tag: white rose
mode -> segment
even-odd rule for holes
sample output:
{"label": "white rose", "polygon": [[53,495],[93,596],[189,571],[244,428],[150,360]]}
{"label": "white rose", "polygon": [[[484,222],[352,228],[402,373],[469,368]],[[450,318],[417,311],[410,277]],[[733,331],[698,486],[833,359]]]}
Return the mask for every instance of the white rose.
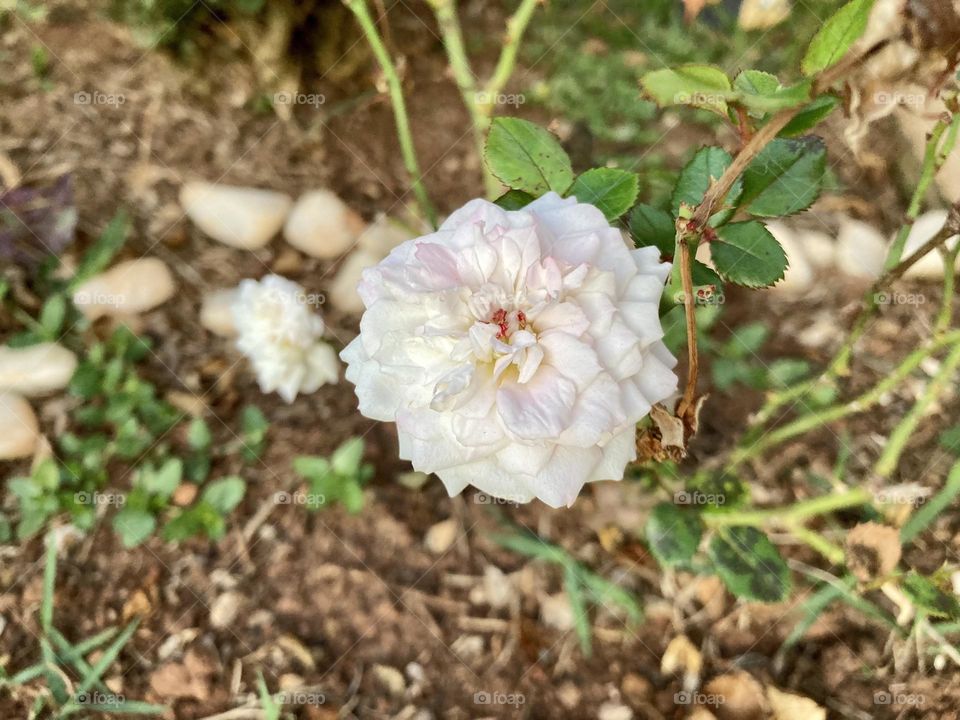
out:
{"label": "white rose", "polygon": [[310,310],[306,303],[307,296],[300,285],[276,275],[269,275],[259,280],[244,280],[239,285],[231,308],[237,332],[237,348],[250,360],[262,391],[266,393],[275,391],[288,403],[293,401],[298,393],[311,393],[324,384],[337,382],[340,364],[334,349],[320,340],[325,328],[322,318]]}
{"label": "white rose", "polygon": [[365,304],[359,335],[342,353],[347,379],[355,383],[361,412],[370,418],[397,422],[401,457],[411,460],[415,470],[438,474],[451,495],[471,484],[494,496],[524,503],[535,497],[554,507],[572,504],[585,482],[622,479],[626,464],[635,459],[635,425],[652,407],[676,391],[675,360],[663,344],[658,305],[669,270],[654,248],[631,249],[596,207],[550,193],[519,211],[505,211],[485,200],[473,200],[452,215],[435,233],[403,243],[379,264],[364,271],[358,290]]}

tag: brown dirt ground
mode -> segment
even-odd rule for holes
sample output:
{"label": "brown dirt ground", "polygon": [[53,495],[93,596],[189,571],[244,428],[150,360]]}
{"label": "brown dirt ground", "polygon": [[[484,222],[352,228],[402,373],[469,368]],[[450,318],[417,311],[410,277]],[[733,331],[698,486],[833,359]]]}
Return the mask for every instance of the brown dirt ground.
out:
{"label": "brown dirt ground", "polygon": [[[394,430],[358,416],[349,384],[329,386],[288,406],[260,393],[229,347],[199,328],[197,313],[202,292],[262,274],[278,260],[280,242],[258,253],[242,253],[214,244],[185,223],[175,202],[180,182],[193,177],[297,192],[328,186],[368,218],[410,203],[387,101],[367,89],[319,81],[315,90],[329,96],[323,112],[301,109],[290,122],[246,109],[255,81],[247,60],[219,61],[198,75],[136,45],[126,30],[83,8],[36,27],[10,22],[0,37],[5,66],[0,81],[0,145],[31,183],[74,172],[82,244],[95,236],[121,204],[130,207],[137,226],[126,253],[157,255],[171,264],[182,290],[172,302],[144,318],[142,331],[162,341],[148,371],[160,387],[201,395],[219,443],[231,440],[235,409],[252,397],[272,421],[270,446],[260,465],[244,472],[251,486],[224,542],[191,541],[175,548],[156,540],[126,552],[106,528],[70,546],[61,559],[56,608],[58,626],[76,640],[137,613],[144,621],[108,677],[127,697],[171,702],[176,719],[200,718],[235,707],[252,691],[260,668],[274,690],[282,680],[319,689],[327,702],[298,710],[298,718],[594,717],[603,702],[624,703],[640,718],[681,718],[688,709],[673,702],[681,683],[658,670],[666,643],[682,631],[705,650],[705,678],[739,667],[765,682],[814,698],[836,717],[960,718],[958,672],[894,674],[883,629],[840,607],[828,611],[794,650],[778,655],[803,595],[780,607],[736,603],[712,580],[661,572],[633,534],[656,499],[635,485],[591,487],[572,510],[552,511],[539,506],[492,508],[467,498],[448,498],[436,480],[413,492],[399,485]],[[418,5],[391,13],[395,33],[406,32],[418,43],[405,58],[411,110],[429,190],[447,212],[478,192],[478,176],[457,94],[444,74],[443,53],[427,32],[413,32],[428,14]],[[562,588],[556,570],[503,551],[489,537],[498,527],[497,511],[536,531],[636,593],[646,607],[646,621],[633,629],[606,608],[596,609],[594,653],[584,657],[573,635],[543,623],[541,600]],[[278,488],[296,487],[289,460],[299,453],[325,454],[354,433],[364,436],[377,471],[363,514],[351,517],[338,509],[312,515],[295,506],[275,506],[265,523],[250,522]],[[0,657],[14,670],[37,661],[40,541],[2,552],[0,612],[8,623],[0,638]],[[821,470],[834,460],[836,440],[829,429],[754,466],[756,484],[771,503],[796,496],[807,468]],[[854,387],[882,375],[923,328],[907,310],[884,319],[869,342],[870,362],[855,375]],[[695,455],[708,459],[725,446],[761,397],[741,392],[711,399]],[[848,423],[855,475],[863,476],[905,400],[894,396],[887,412]],[[811,307],[765,295],[776,332],[769,356],[797,353],[822,361],[827,352],[802,349],[791,339],[810,319]],[[947,460],[935,454],[935,429],[959,410],[954,400],[923,426],[903,466],[943,478]],[[479,589],[488,564],[510,574],[519,590],[507,607],[494,609]],[[817,298],[812,311],[848,322],[856,288],[830,288]],[[460,537],[448,552],[435,557],[422,544],[427,529],[445,518],[456,518]],[[321,292],[336,265],[299,257],[288,275]],[[873,696],[899,682],[926,699],[922,707],[874,705]],[[944,518],[924,543],[956,559],[958,521]],[[235,593],[240,608],[235,620],[220,629],[210,626],[210,608],[227,590]],[[0,718],[25,718],[31,693],[0,693]],[[78,106],[72,94],[96,89],[125,95],[121,106]],[[39,43],[48,48],[53,68],[44,89],[29,66],[30,50]],[[523,706],[477,705],[478,692],[523,693]],[[356,319],[326,309],[326,321],[344,339],[355,333]],[[393,695],[385,688],[381,664],[406,673],[405,689]],[[723,321],[732,326],[754,310],[735,296]],[[611,525],[626,530],[622,541],[602,545],[599,535]],[[155,691],[164,684],[189,688],[179,700]],[[784,548],[792,559],[817,562],[802,548]]]}

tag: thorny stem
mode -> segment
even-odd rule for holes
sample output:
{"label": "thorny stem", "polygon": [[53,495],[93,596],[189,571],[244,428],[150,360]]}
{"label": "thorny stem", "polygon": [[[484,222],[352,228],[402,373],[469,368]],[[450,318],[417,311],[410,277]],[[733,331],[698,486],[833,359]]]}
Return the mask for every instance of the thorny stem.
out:
{"label": "thorny stem", "polygon": [[[855,345],[866,331],[870,319],[879,307],[878,298],[879,290],[903,275],[912,265],[957,232],[959,210],[955,207],[943,231],[905,260],[901,260],[902,251],[912,225],[919,213],[919,208],[930,182],[954,147],[956,140],[956,129],[960,124],[960,113],[949,122],[951,130],[938,152],[937,146],[948,126],[942,118],[931,132],[926,148],[924,164],[920,181],[913,195],[902,226],[890,248],[885,265],[887,272],[865,294],[862,308],[846,340],[836,353],[821,376],[793,386],[781,392],[770,394],[764,406],[754,417],[751,424],[754,428],[759,428],[769,421],[780,407],[804,397],[816,387],[847,373],[851,356]],[[954,229],[946,235],[947,227]]]}
{"label": "thorny stem", "polygon": [[960,342],[953,348],[938,371],[927,385],[924,391],[907,414],[901,420],[891,434],[882,454],[873,471],[881,478],[888,478],[897,467],[902,453],[913,432],[932,402],[942,395],[945,386],[950,382],[960,365]]}
{"label": "thorny stem", "polygon": [[[718,210],[736,181],[760,151],[768,145],[802,110],[802,106],[781,110],[750,137],[719,178],[711,184],[689,221],[678,220],[676,241],[680,263],[681,277],[686,298],[685,310],[689,364],[687,382],[683,397],[677,407],[677,416],[686,421],[688,428],[696,421],[689,414],[694,411],[698,368],[696,334],[695,305],[692,301],[692,255],[686,247],[689,240],[698,240],[708,226],[711,216]],[[876,46],[863,54],[840,62],[817,77],[811,89],[811,97],[816,97],[826,91],[864,60],[874,54],[882,46]]]}
{"label": "thorny stem", "polygon": [[457,14],[456,0],[428,0],[437,18],[439,28],[453,75],[471,119],[475,147],[481,162],[486,194],[491,198],[500,192],[501,186],[483,161],[485,135],[490,126],[492,113],[497,98],[514,71],[520,41],[535,9],[538,0],[524,0],[507,22],[507,34],[496,68],[482,91],[478,91],[478,81],[471,67],[465,48],[461,26]]}
{"label": "thorny stem", "polygon": [[[926,144],[921,174],[905,215],[905,218],[889,250],[883,270],[888,270],[894,267],[900,262],[906,242],[914,223],[919,215],[923,200],[933,179],[955,145],[958,127],[960,127],[960,114],[950,117],[940,118],[931,131]],[[941,149],[940,142],[946,132],[948,136]]]}
{"label": "thorny stem", "polygon": [[421,210],[432,226],[436,227],[437,221],[436,212],[422,182],[422,175],[417,159],[401,84],[396,68],[381,38],[365,0],[343,0],[346,5],[355,15],[384,75],[388,88],[397,128],[397,132],[405,168],[410,176],[414,193]]}
{"label": "thorny stem", "polygon": [[759,528],[782,528],[818,552],[834,564],[840,564],[844,558],[844,550],[805,526],[805,522],[815,517],[845,509],[865,505],[872,501],[872,494],[864,488],[856,488],[842,492],[801,501],[789,506],[781,508],[739,510],[716,512],[706,512],[702,516],[706,525],[712,528],[718,528],[734,526],[749,526]]}
{"label": "thorny stem", "polygon": [[850,415],[862,412],[870,408],[887,392],[892,390],[918,367],[925,358],[945,347],[960,343],[960,331],[954,331],[934,339],[909,355],[890,373],[880,382],[872,388],[854,399],[827,407],[804,415],[769,433],[749,446],[738,448],[732,455],[726,466],[726,472],[732,472],[741,464],[760,455],[768,449],[802,433]]}

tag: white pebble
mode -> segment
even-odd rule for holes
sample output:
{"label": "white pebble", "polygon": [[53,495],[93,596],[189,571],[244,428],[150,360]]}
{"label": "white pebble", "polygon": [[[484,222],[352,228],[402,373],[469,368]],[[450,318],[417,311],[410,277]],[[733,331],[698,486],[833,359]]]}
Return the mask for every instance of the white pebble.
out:
{"label": "white pebble", "polygon": [[886,242],[878,230],[863,222],[847,218],[841,221],[837,242],[836,259],[838,269],[850,276],[872,280],[877,278],[882,274],[886,253]]}
{"label": "white pebble", "polygon": [[74,304],[87,318],[94,319],[104,316],[130,316],[150,311],[170,299],[176,291],[174,279],[167,265],[158,258],[143,258],[119,263],[105,272],[88,279],[75,290],[73,297]]}
{"label": "white pebble", "polygon": [[328,190],[317,190],[305,194],[299,198],[290,212],[283,229],[284,238],[292,246],[310,256],[323,259],[330,259],[338,257],[351,248],[365,227],[363,220],[338,197]]}
{"label": "white pebble", "polygon": [[773,287],[778,291],[786,294],[801,295],[813,285],[815,278],[814,271],[800,242],[793,230],[781,222],[772,222],[767,225],[767,228],[783,248],[788,260],[788,266],[784,278]]}
{"label": "white pebble", "polygon": [[237,332],[232,307],[237,295],[236,289],[222,289],[204,295],[200,312],[200,321],[204,328],[221,337],[233,337]]}
{"label": "white pebble", "polygon": [[377,254],[372,253],[368,250],[360,249],[350,254],[344,261],[330,285],[329,300],[338,310],[348,313],[355,313],[363,311],[364,305],[357,291],[362,272],[365,268],[375,266],[382,258]]}
{"label": "white pebble", "polygon": [[424,540],[424,544],[430,552],[436,555],[441,555],[451,547],[457,536],[458,526],[456,519],[451,518],[433,525],[427,532]]}
{"label": "white pebble", "polygon": [[65,388],[72,377],[77,365],[77,358],[73,353],[57,343],[47,342],[19,348],[0,347],[0,392],[13,392],[29,397],[44,395]]}
{"label": "white pebble", "polygon": [[0,396],[0,460],[9,460],[30,457],[34,452],[39,435],[38,422],[35,414],[28,402],[22,397],[16,394],[3,392]]}
{"label": "white pebble", "polygon": [[268,190],[214,184],[196,181],[187,183],[181,189],[179,200],[186,214],[205,234],[225,244],[239,249],[252,250],[262,248],[282,227],[292,206],[292,199],[286,194]]}
{"label": "white pebble", "polygon": [[[943,228],[947,218],[947,210],[934,210],[919,216],[913,225],[906,241],[902,259],[906,259],[933,237]],[[944,265],[943,258],[938,249],[927,254],[907,271],[904,276],[910,278],[939,279],[944,277]],[[958,240],[955,236],[947,241],[946,245],[951,248],[955,246]],[[960,267],[960,258],[957,265]]]}

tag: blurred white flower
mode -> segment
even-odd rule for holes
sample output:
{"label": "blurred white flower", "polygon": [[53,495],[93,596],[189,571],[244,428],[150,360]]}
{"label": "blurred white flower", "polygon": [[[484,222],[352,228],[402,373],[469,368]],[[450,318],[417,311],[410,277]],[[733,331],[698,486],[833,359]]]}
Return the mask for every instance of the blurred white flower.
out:
{"label": "blurred white flower", "polygon": [[658,306],[670,265],[660,263],[657,248],[631,249],[596,207],[550,193],[519,211],[505,211],[485,200],[474,200],[453,214],[436,233],[402,243],[382,262],[364,272],[358,289],[365,305],[360,334],[342,353],[347,379],[355,383],[361,412],[370,418],[397,422],[401,457],[411,460],[416,470],[437,474],[453,495],[471,484],[494,496],[521,503],[537,497],[553,507],[572,504],[585,482],[622,478],[626,464],[635,458],[635,424],[676,389],[675,360],[663,345]]}
{"label": "blurred white flower", "polygon": [[300,285],[277,275],[267,275],[259,281],[249,279],[241,281],[231,307],[238,335],[237,346],[253,365],[261,390],[266,393],[275,391],[289,404],[300,393],[311,393],[324,384],[337,382],[340,365],[335,350],[321,339],[325,328],[322,318],[311,310],[307,303],[308,297]]}

